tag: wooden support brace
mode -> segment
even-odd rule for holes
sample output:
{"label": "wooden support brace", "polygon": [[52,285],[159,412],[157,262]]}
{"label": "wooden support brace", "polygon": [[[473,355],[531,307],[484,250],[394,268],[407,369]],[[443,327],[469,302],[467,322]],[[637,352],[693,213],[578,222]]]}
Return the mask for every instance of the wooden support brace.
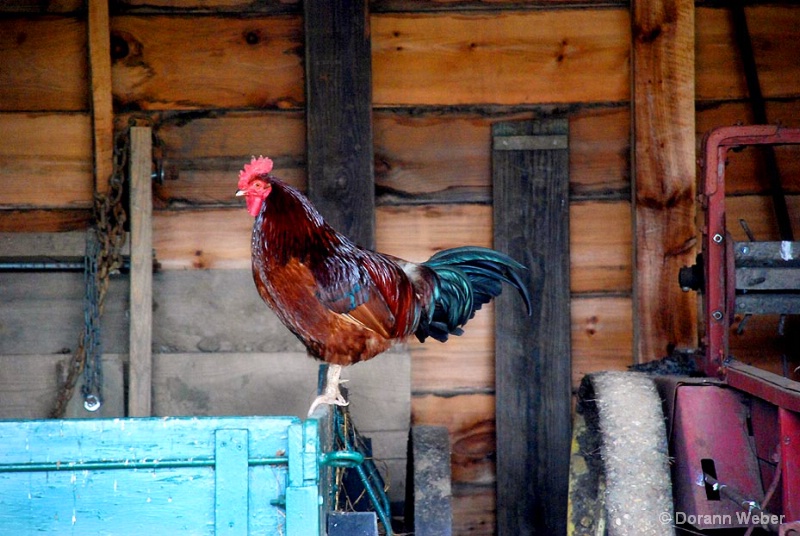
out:
{"label": "wooden support brace", "polygon": [[[494,246],[529,267],[532,313],[529,318],[517,293],[507,290],[496,300],[495,337],[496,375],[497,491],[497,536],[544,534],[564,534],[566,530],[568,473],[571,435],[571,347],[569,253],[569,153],[567,140],[569,125],[567,119],[544,119],[535,121],[504,122],[493,125],[493,180]],[[501,142],[510,138],[524,141],[515,143],[516,149],[510,150]]]}
{"label": "wooden support brace", "polygon": [[130,373],[128,415],[139,417],[151,416],[152,350],[152,266],[153,262],[152,245],[152,144],[151,129],[147,127],[132,127],[130,131],[131,140],[130,173],[131,268],[130,273]]}
{"label": "wooden support brace", "polygon": [[373,164],[371,47],[367,1],[333,0],[308,0],[303,3],[306,41],[306,91],[308,195],[329,224],[363,246],[374,247],[374,191]]}
{"label": "wooden support brace", "polygon": [[696,167],[695,120],[694,2],[690,0],[636,0],[631,4],[632,20],[632,84],[634,223],[635,240],[634,249],[634,358],[638,363],[666,357],[674,348],[697,348],[697,314],[694,294],[683,292],[678,283],[678,270],[695,262],[696,229],[695,220],[695,171]]}
{"label": "wooden support brace", "polygon": [[218,429],[215,436],[215,534],[229,536],[244,536],[248,535],[249,503],[249,475],[248,468],[249,440],[248,429]]}
{"label": "wooden support brace", "polygon": [[102,193],[107,192],[109,179],[113,170],[113,114],[109,14],[108,1],[88,1],[88,42],[92,100],[91,101],[95,191]]}

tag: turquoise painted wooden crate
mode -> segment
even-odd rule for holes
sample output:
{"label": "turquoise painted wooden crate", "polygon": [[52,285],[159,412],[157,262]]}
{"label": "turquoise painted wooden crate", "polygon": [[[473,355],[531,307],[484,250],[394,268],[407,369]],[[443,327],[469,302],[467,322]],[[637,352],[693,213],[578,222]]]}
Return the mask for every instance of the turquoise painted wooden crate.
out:
{"label": "turquoise painted wooden crate", "polygon": [[330,473],[324,465],[329,419],[300,420],[293,417],[206,417],[198,418],[152,418],[68,420],[0,421],[0,534],[92,534],[137,535],[186,534],[310,536],[323,533],[323,513],[327,503],[321,483]]}

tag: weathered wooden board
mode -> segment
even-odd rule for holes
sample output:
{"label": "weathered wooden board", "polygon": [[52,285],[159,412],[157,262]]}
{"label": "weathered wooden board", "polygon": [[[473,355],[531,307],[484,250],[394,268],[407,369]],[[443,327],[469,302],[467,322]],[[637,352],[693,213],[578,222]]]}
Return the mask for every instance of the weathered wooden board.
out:
{"label": "weathered wooden board", "polygon": [[59,13],[63,13],[76,12],[84,9],[85,5],[83,0],[57,0],[44,3],[34,0],[5,0],[0,6],[0,12],[7,13],[26,13],[30,14]]}
{"label": "weathered wooden board", "polygon": [[[495,108],[443,112],[423,109],[377,109],[374,114],[376,200],[377,204],[487,203],[491,201],[490,158],[489,143],[491,124],[499,119],[532,118],[534,111],[504,112]],[[212,113],[193,112],[153,115],[157,134],[164,148],[165,183],[156,187],[157,201],[161,206],[186,204],[193,205],[232,203],[231,190],[226,186],[249,156],[263,154],[275,160],[277,175],[288,182],[306,190],[304,115],[296,111],[221,111]],[[575,131],[570,186],[573,197],[619,198],[629,195],[629,112],[627,106],[577,108],[569,120]]]}
{"label": "weathered wooden board", "polygon": [[494,412],[495,414],[495,397],[491,394],[467,394],[454,396],[425,395],[412,397],[412,405],[413,425],[433,425],[447,427],[451,440],[451,473],[453,483],[491,484],[495,483],[495,459],[496,453]]}
{"label": "weathered wooden board", "polygon": [[[302,11],[301,0],[196,0],[119,0],[114,3],[115,12],[196,14],[219,13],[296,13]],[[437,11],[503,9],[511,10],[536,9],[574,5],[583,7],[587,4],[585,0],[537,0],[533,2],[525,0],[373,0],[370,3],[370,12]],[[48,2],[44,4],[36,0],[7,0],[0,7],[0,12],[21,13],[61,13],[79,11],[85,6],[81,0],[61,0]],[[620,0],[592,0],[592,7],[623,7],[628,4]]]}
{"label": "weathered wooden board", "polygon": [[609,198],[607,199],[629,198],[631,189],[630,180],[630,108],[626,107],[597,108],[587,107],[569,115],[570,127],[570,200]]}
{"label": "weathered wooden board", "polygon": [[[252,229],[252,217],[242,208],[222,209],[158,211],[154,214],[154,245],[158,259],[165,269],[218,268],[250,268],[250,237]],[[377,228],[376,241],[378,250],[412,260],[423,261],[439,249],[468,244],[489,246],[490,242],[489,207],[477,205],[446,205],[442,206],[423,206],[406,209],[391,207],[379,207],[376,212]]]}
{"label": "weathered wooden board", "polygon": [[88,228],[92,218],[92,213],[90,208],[84,209],[46,209],[0,210],[0,232],[6,233],[13,232],[62,232],[84,230]]}
{"label": "weathered wooden board", "polygon": [[298,107],[303,101],[302,33],[301,20],[297,17],[227,18],[206,17],[119,16],[111,18],[112,38],[114,53],[112,67],[114,95],[118,109],[229,108]]}
{"label": "weathered wooden board", "polygon": [[[156,133],[164,152],[165,183],[154,185],[156,207],[237,203],[230,187],[243,163],[253,155],[265,154],[276,160],[276,175],[305,190],[305,129],[303,115],[297,112],[232,112],[216,114],[181,114],[154,120],[157,124]],[[502,115],[464,114],[407,116],[403,113],[378,112],[375,119],[378,201],[383,203],[468,202],[489,202],[491,198],[488,140],[491,122]],[[88,204],[92,194],[88,178],[91,171],[89,125],[84,116],[76,115],[48,115],[0,114],[0,129],[19,130],[19,138],[0,138],[0,155],[7,164],[0,173],[8,187],[0,193],[0,202],[7,205],[64,206],[78,202]],[[608,114],[589,110],[573,118],[582,165],[571,164],[573,175],[580,177],[570,187],[578,196],[598,191],[603,196],[627,191],[626,170],[619,155],[626,155],[627,139],[621,132],[627,129],[627,109]],[[41,180],[41,165],[46,165],[61,177],[64,186],[42,197],[30,184]],[[602,133],[610,128],[619,131],[620,137],[608,140]],[[52,147],[72,152],[65,154],[53,154]],[[614,120],[619,113],[626,117],[622,122]]]}
{"label": "weathered wooden board", "polygon": [[[250,241],[252,219],[243,208],[165,211],[154,212],[154,246],[157,258],[164,270],[232,268],[246,270],[250,267]],[[424,261],[440,249],[465,245],[491,246],[491,207],[480,205],[421,205],[412,207],[378,207],[376,212],[377,228],[376,240],[378,250],[414,261]],[[570,214],[573,224],[571,231],[573,292],[626,291],[631,287],[630,250],[630,211],[628,202],[582,202],[571,205]]]}
{"label": "weathered wooden board", "polygon": [[[496,357],[497,495],[497,530],[499,536],[544,532],[561,534],[566,530],[567,481],[570,434],[570,298],[569,251],[568,148],[569,125],[566,119],[555,118],[535,121],[496,123],[493,128],[494,246],[519,260],[531,270],[528,286],[533,296],[530,316],[526,315],[517,300],[508,293],[497,298],[495,351]],[[523,136],[542,149],[524,150],[505,150],[500,142],[509,136]]]}
{"label": "weathered wooden board", "polygon": [[[571,275],[573,292],[610,291],[629,290],[631,285],[630,256],[630,219],[630,211],[628,202],[573,203],[570,209],[570,247],[576,248],[571,253],[572,258]],[[467,244],[490,246],[491,207],[476,205],[431,205],[416,207],[379,207],[377,211],[377,242],[379,250],[411,260],[423,261],[439,249]],[[407,237],[414,237],[413,242]]]}
{"label": "weathered wooden board", "polygon": [[[496,13],[489,17],[480,13],[459,16],[439,14],[382,14],[373,16],[375,100],[377,105],[490,103],[507,104],[563,102],[623,101],[629,100],[629,54],[631,21],[627,9],[590,10],[566,10]],[[748,7],[748,21],[754,41],[769,44],[763,49],[771,51],[757,58],[765,97],[800,95],[800,70],[790,43],[796,42],[800,31],[800,10],[794,5]],[[697,43],[697,97],[702,100],[742,98],[747,94],[741,71],[729,67],[738,64],[727,10],[715,8],[698,8]],[[536,50],[538,54],[526,55],[521,50]],[[540,30],[531,35],[530,26]]]}
{"label": "weathered wooden board", "polygon": [[[150,114],[162,150],[166,181],[154,186],[156,208],[240,203],[230,187],[242,166],[253,155],[268,155],[276,161],[276,174],[295,186],[306,189],[304,113],[297,111],[195,111]],[[486,203],[491,202],[489,140],[491,123],[501,119],[521,119],[533,116],[531,111],[507,113],[495,108],[468,110],[377,110],[374,117],[376,177],[376,200],[377,204]],[[84,113],[0,113],[0,132],[16,132],[16,136],[0,136],[0,178],[5,186],[0,192],[0,207],[52,207],[89,206],[91,197],[91,123]],[[570,193],[572,201],[598,199],[616,200],[629,198],[630,114],[626,106],[578,107],[571,115]],[[765,191],[764,181],[758,181],[756,152],[748,150],[732,155],[726,182],[730,193],[750,193]],[[696,138],[698,145],[703,133],[716,126],[749,122],[750,114],[745,103],[734,102],[702,107],[697,112]],[[800,146],[778,147],[777,158],[788,192],[800,193]],[[786,125],[800,124],[800,100],[767,103],[769,116]],[[43,196],[34,185],[52,175],[58,175],[60,187]],[[123,128],[132,114],[118,115],[118,128]],[[54,230],[59,215],[52,213]]]}
{"label": "weathered wooden board", "polygon": [[[586,7],[587,3],[576,0],[447,0],[371,0],[371,12],[380,12],[454,11],[491,10],[517,10],[551,8],[575,6]],[[625,4],[616,0],[591,0],[590,5],[594,7],[621,7]]]}
{"label": "weathered wooden board", "polygon": [[86,43],[87,24],[85,19],[71,16],[37,18],[13,17],[4,19],[0,31],[0,64],[13,67],[0,70],[0,111],[44,111],[48,110],[89,111],[89,94]]}
{"label": "weathered wooden board", "polygon": [[[47,418],[55,404],[56,394],[62,385],[70,355],[66,354],[32,355],[14,355],[0,354],[0,419],[38,419]],[[81,391],[82,381],[81,377],[64,413],[67,418],[94,418],[123,416],[125,412],[123,371],[123,358],[117,354],[105,354],[102,358],[102,383],[103,405],[95,412],[89,412],[83,406]]]}
{"label": "weathered wooden board", "polygon": [[632,261],[631,234],[632,230],[630,204],[626,201],[604,202],[585,202],[572,203],[570,207],[570,288],[573,293],[608,292],[629,292],[632,284]]}
{"label": "weathered wooden board", "polygon": [[375,195],[373,171],[371,45],[368,3],[345,0],[305,0],[303,3],[307,138],[308,197],[330,224],[361,246],[373,247],[375,238]]}
{"label": "weathered wooden board", "polygon": [[675,283],[680,268],[693,263],[696,254],[695,195],[696,186],[695,113],[695,8],[693,0],[672,0],[668,2],[637,0],[632,3],[633,34],[633,103],[634,243],[634,315],[635,359],[641,363],[669,356],[675,348],[697,348],[697,312],[694,297],[684,292]]}
{"label": "weathered wooden board", "polygon": [[[157,258],[163,269],[229,268],[247,270],[250,265],[250,238],[252,219],[244,209],[155,211],[154,240]],[[584,202],[572,203],[570,208],[571,284],[571,292],[628,292],[631,288],[631,209],[627,202]],[[491,226],[489,219],[490,207],[479,205],[423,205],[412,207],[377,207],[377,246],[379,250],[412,260],[423,261],[440,249],[468,244],[488,246]],[[735,216],[745,216],[753,229],[764,229],[767,236],[773,216],[767,199],[759,196],[739,196],[729,201]],[[790,211],[800,210],[800,197],[789,196]],[[0,227],[2,231],[20,230],[15,227],[4,229]],[[84,225],[87,220],[76,220]],[[33,224],[28,230],[37,230]]]}
{"label": "weathered wooden board", "polygon": [[266,13],[270,14],[281,13],[298,13],[302,11],[302,2],[297,0],[168,0],[116,0],[115,9],[121,12],[150,13],[213,14],[224,13],[243,14]]}
{"label": "weathered wooden board", "polygon": [[251,264],[251,252],[250,243],[254,219],[247,212],[242,204],[242,208],[168,211],[163,210],[155,211],[153,219],[154,243],[157,258],[163,269],[248,269]]}
{"label": "weathered wooden board", "polygon": [[445,394],[464,393],[493,389],[495,381],[494,352],[494,305],[490,303],[483,307],[465,327],[463,336],[451,337],[445,344],[428,339],[424,344],[412,339],[409,343],[413,359],[412,374],[412,383],[415,393],[422,394],[433,392]]}
{"label": "weathered wooden board", "polygon": [[377,196],[379,202],[387,204],[416,203],[434,200],[438,202],[491,202],[490,151],[489,143],[491,123],[496,117],[479,114],[449,114],[445,116],[439,113],[421,110],[405,113],[401,110],[380,110],[375,111],[375,167]]}
{"label": "weathered wooden board", "polygon": [[[85,113],[0,113],[0,180],[3,186],[0,190],[0,209],[38,207],[60,207],[65,208],[90,207],[92,200],[92,150],[91,121],[89,115]],[[25,230],[24,226],[20,225],[19,230]]]}
{"label": "weathered wooden board", "polygon": [[[460,14],[438,13],[376,13],[370,18],[373,31],[374,101],[379,106],[475,103],[511,104],[561,102],[618,102],[628,100],[630,21],[626,8],[595,10],[533,10]],[[240,18],[112,15],[111,22],[115,42],[113,76],[118,106],[154,109],[211,107],[234,108],[278,107],[299,108],[303,103],[302,22],[299,15]],[[16,64],[25,68],[4,71],[0,92],[3,110],[88,110],[88,99],[85,21],[73,16],[6,19],[0,38],[0,56],[5,64]],[[791,5],[762,5],[747,8],[748,20],[757,48],[757,64],[767,98],[800,95],[800,73],[791,44],[798,40],[800,9]],[[729,66],[738,64],[726,9],[702,7],[698,9],[697,42],[697,97],[702,100],[743,98],[746,94],[742,74]],[[75,68],[49,69],[50,65],[71,65]],[[531,35],[531,26],[541,30]]]}
{"label": "weathered wooden board", "polygon": [[446,104],[488,103],[507,104],[606,101],[619,101],[628,99],[628,79],[629,21],[627,10],[611,9],[601,11],[573,10],[457,15],[386,14],[373,16],[373,53],[374,102],[378,105]]}
{"label": "weathered wooden board", "polygon": [[[796,59],[796,49],[787,44],[796,41],[800,27],[800,10],[796,4],[767,6],[761,5],[748,6],[745,10],[751,37],[755,45],[755,57],[763,94],[768,98],[795,96],[800,92],[800,67]],[[735,44],[733,24],[728,7],[717,8],[698,8],[696,16],[697,24],[693,26],[696,31],[696,97],[699,101],[746,97],[748,93],[739,51]]]}
{"label": "weathered wooden board", "polygon": [[573,299],[571,303],[572,357],[572,390],[576,391],[582,378],[588,373],[603,370],[626,370],[633,362],[633,338],[632,299],[626,296],[600,296],[588,298]]}
{"label": "weathered wooden board", "polygon": [[413,261],[423,261],[439,250],[462,245],[474,245],[487,247],[491,245],[491,207],[480,205],[424,205],[417,207],[380,207],[376,210],[377,232],[376,241],[378,250]]}
{"label": "weathered wooden board", "polygon": [[[378,109],[375,113],[375,153],[378,202],[384,204],[467,202],[491,202],[490,149],[491,124],[495,121],[532,118],[535,112],[508,112],[486,108],[459,112],[455,110],[445,114],[438,110]],[[570,189],[573,197],[619,197],[629,194],[628,168],[629,134],[629,115],[627,107],[578,108],[570,118],[570,125],[574,132],[570,168]]]}
{"label": "weathered wooden board", "polygon": [[[300,0],[216,0],[212,1],[200,0],[189,1],[183,0],[120,0],[115,6],[117,10],[141,12],[220,13],[220,12],[253,13],[297,12],[301,10]],[[573,5],[586,6],[585,0],[537,0],[533,2],[524,0],[373,0],[369,3],[371,12],[460,10],[491,9],[540,9],[544,7],[556,7]],[[592,6],[597,7],[627,5],[620,0],[592,0]],[[29,0],[13,0],[12,4],[23,6],[30,10],[39,9],[38,4]],[[76,0],[61,0],[69,5],[76,3],[80,6]]]}
{"label": "weathered wooden board", "polygon": [[[159,352],[225,351],[229,352],[301,350],[300,342],[284,330],[255,293],[249,269],[235,270],[168,271],[155,274],[154,347]],[[82,318],[82,280],[79,274],[2,274],[0,284],[4,299],[0,305],[0,354],[57,353],[76,344]],[[492,389],[494,385],[493,304],[488,304],[467,324],[464,335],[451,338],[445,345],[432,340],[422,344],[413,340],[409,342],[414,364],[412,374],[415,392],[453,393]],[[572,299],[573,353],[575,376],[589,369],[593,362],[622,363],[631,356],[630,303],[628,298],[579,296]],[[82,254],[84,233],[67,233],[59,235],[12,234],[0,236],[2,255]],[[115,277],[112,284],[103,321],[105,351],[127,353],[127,277]],[[756,233],[766,236],[769,230],[760,220],[750,223]],[[734,198],[731,209],[737,211],[738,198]],[[45,334],[38,327],[43,324],[49,326]],[[257,332],[248,327],[254,324],[260,326]],[[764,199],[764,208],[768,209],[769,201]],[[734,227],[733,231],[737,236],[742,232]]]}
{"label": "weathered wooden board", "polygon": [[112,99],[111,56],[109,26],[109,7],[107,2],[89,2],[87,7],[88,13],[88,48],[89,64],[88,73],[90,78],[92,127],[93,133],[94,178],[95,190],[102,193],[108,191],[108,183],[113,171],[114,129],[114,121]]}
{"label": "weathered wooden board", "polygon": [[129,157],[130,233],[130,259],[129,335],[130,373],[128,403],[128,415],[132,417],[147,417],[151,415],[152,371],[153,294],[152,273],[153,260],[152,191],[151,167],[152,157],[152,130],[147,127],[133,127],[131,131],[131,153]]}
{"label": "weathered wooden board", "polygon": [[[495,366],[493,326],[494,314],[492,309],[480,313],[466,326],[464,336],[451,338],[445,345],[429,343],[420,344],[412,340],[409,344],[412,355],[412,384],[415,395],[423,396],[430,393],[449,395],[492,392],[495,384]],[[625,295],[579,294],[572,297],[571,304],[572,384],[575,389],[583,375],[589,372],[606,368],[622,370],[633,363],[632,352],[633,347],[631,298]]]}
{"label": "weathered wooden board", "polygon": [[[171,271],[153,274],[153,348],[158,352],[270,352],[303,349],[298,340],[285,329],[258,296],[249,270]],[[84,292],[82,275],[73,273],[39,274],[19,274],[5,273],[0,275],[0,354],[54,354],[71,351],[77,343],[83,322],[82,301]],[[128,279],[124,276],[112,277],[102,322],[104,352],[128,354]]]}
{"label": "weathered wooden board", "polygon": [[[0,294],[3,298],[0,302],[0,355],[33,355],[71,353],[76,346],[83,329],[83,305],[84,287],[82,274],[70,273],[46,274],[24,274],[2,273],[0,277]],[[127,288],[118,279],[113,281],[108,293],[102,324],[103,332],[102,342],[105,353],[127,353],[127,344],[120,344],[121,327],[125,327],[125,338],[127,338]]]}
{"label": "weathered wooden board", "polygon": [[154,185],[154,203],[158,206],[238,204],[242,201],[234,196],[238,173],[253,156],[267,156],[275,162],[275,174],[286,182],[301,189],[306,190],[306,168],[305,117],[301,111],[215,111],[206,113],[196,112],[183,112],[153,116],[155,131],[163,156],[161,161],[165,171],[165,182]]}
{"label": "weathered wooden board", "polygon": [[459,535],[482,536],[495,536],[496,510],[495,486],[454,485],[452,490],[453,494],[452,502],[453,514],[453,533]]}

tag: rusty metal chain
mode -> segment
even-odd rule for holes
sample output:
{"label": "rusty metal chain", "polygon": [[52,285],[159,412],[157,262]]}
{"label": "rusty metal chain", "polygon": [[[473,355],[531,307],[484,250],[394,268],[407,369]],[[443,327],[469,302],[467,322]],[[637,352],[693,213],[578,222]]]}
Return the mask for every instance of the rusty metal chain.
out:
{"label": "rusty metal chain", "polygon": [[[99,332],[99,318],[103,313],[110,275],[118,271],[122,265],[121,251],[125,241],[124,225],[127,217],[123,203],[123,193],[126,176],[129,147],[129,138],[126,130],[116,135],[114,151],[114,163],[107,194],[95,192],[93,205],[94,215],[94,227],[87,237],[87,241],[96,240],[97,244],[94,253],[95,258],[87,261],[87,272],[93,272],[94,280],[87,286],[87,296],[84,300],[85,322],[77,347],[69,362],[65,381],[59,390],[54,406],[50,414],[50,418],[63,418],[68,402],[72,398],[77,380],[85,369],[87,361],[87,346],[96,361],[91,365],[94,369],[89,379],[90,384],[99,382],[99,349],[96,345]],[[89,395],[98,395],[96,402],[100,401],[96,385],[90,385],[84,390],[85,404],[88,409],[95,406]],[[92,255],[92,248],[87,247],[87,255]],[[93,284],[94,289],[88,289]]]}
{"label": "rusty metal chain", "polygon": [[102,405],[102,334],[99,309],[99,295],[97,271],[97,262],[100,250],[98,233],[92,228],[87,234],[84,273],[84,328],[83,343],[85,354],[83,377],[83,384],[81,391],[84,401],[84,408],[91,412],[97,411]]}

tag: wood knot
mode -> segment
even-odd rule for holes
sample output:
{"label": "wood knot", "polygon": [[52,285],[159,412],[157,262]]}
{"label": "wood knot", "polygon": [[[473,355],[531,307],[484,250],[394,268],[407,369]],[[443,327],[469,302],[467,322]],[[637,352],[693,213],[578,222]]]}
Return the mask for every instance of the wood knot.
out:
{"label": "wood knot", "polygon": [[130,54],[130,48],[126,40],[121,36],[117,34],[112,34],[110,38],[110,52],[112,61],[124,59],[126,57]]}
{"label": "wood knot", "polygon": [[586,326],[586,333],[591,337],[597,333],[597,328],[599,321],[599,319],[595,314],[587,319]]}
{"label": "wood knot", "polygon": [[663,32],[662,27],[659,25],[649,29],[642,28],[641,26],[635,28],[635,32],[636,40],[642,43],[651,43],[655,41],[660,37]]}
{"label": "wood knot", "polygon": [[256,30],[246,31],[244,35],[244,38],[247,44],[251,45],[255,45],[262,41],[262,37],[260,31]]}

